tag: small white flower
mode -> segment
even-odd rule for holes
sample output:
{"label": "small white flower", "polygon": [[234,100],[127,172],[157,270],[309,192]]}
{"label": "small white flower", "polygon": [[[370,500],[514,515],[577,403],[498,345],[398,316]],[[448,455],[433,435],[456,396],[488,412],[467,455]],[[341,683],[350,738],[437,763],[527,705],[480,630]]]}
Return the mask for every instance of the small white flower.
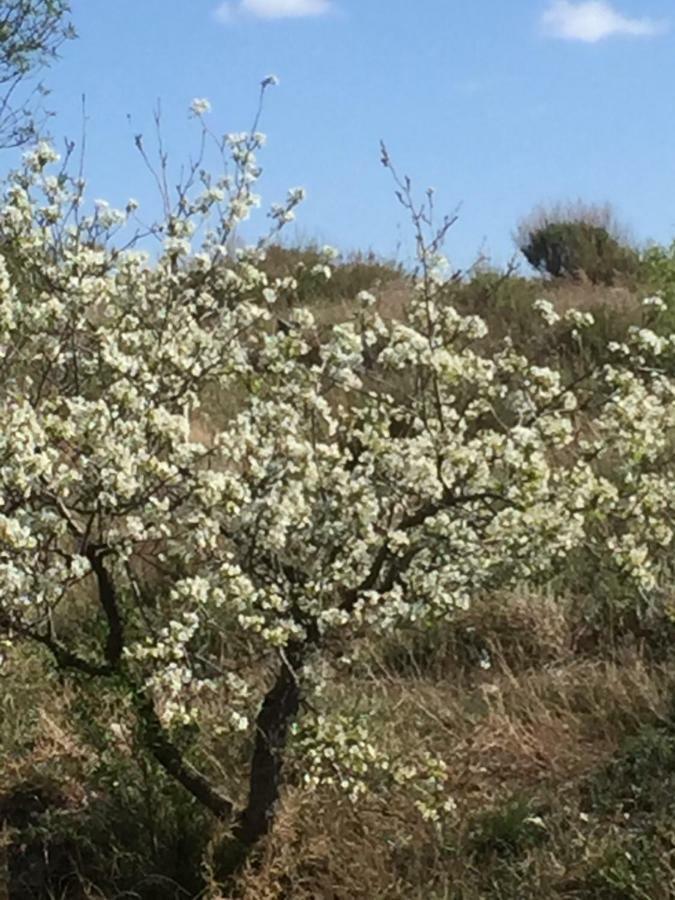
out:
{"label": "small white flower", "polygon": [[230,717],[231,722],[233,726],[236,731],[245,731],[249,726],[249,721],[246,716],[234,711]]}
{"label": "small white flower", "polygon": [[667,309],[667,305],[661,297],[656,295],[644,298],[641,305],[646,308],[652,308],[659,312],[665,311]]}
{"label": "small white flower", "polygon": [[534,310],[539,313],[546,324],[550,326],[557,324],[560,320],[560,317],[554,309],[553,304],[548,300],[542,298],[534,301],[533,306]]}
{"label": "small white flower", "polygon": [[373,306],[377,302],[375,296],[370,292],[365,290],[361,290],[357,295],[356,300],[364,307],[369,307]]}
{"label": "small white flower", "polygon": [[[592,313],[583,311],[576,309],[570,309],[565,312],[564,317],[564,321],[574,326],[575,330],[581,328],[590,328],[594,323],[594,317]],[[576,336],[575,331],[572,331],[573,335]]]}
{"label": "small white flower", "polygon": [[194,98],[190,105],[190,111],[193,116],[198,117],[208,114],[211,110],[211,104],[207,98]]}

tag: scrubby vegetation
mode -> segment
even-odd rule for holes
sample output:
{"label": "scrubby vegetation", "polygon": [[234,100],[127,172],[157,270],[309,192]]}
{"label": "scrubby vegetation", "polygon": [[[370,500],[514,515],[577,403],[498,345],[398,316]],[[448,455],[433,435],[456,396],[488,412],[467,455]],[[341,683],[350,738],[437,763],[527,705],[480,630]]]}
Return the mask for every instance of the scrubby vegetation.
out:
{"label": "scrubby vegetation", "polygon": [[[670,897],[672,880],[673,667],[658,640],[652,649],[640,635],[624,630],[611,641],[590,629],[573,604],[539,594],[516,593],[485,598],[450,625],[363,647],[359,664],[336,678],[329,692],[335,711],[362,717],[387,752],[409,754],[422,740],[449,763],[448,788],[458,807],[441,828],[418,817],[404,789],[355,805],[336,787],[304,788],[301,771],[293,763],[275,827],[233,886],[218,889],[213,883],[223,831],[145,757],[132,731],[110,730],[111,711],[68,691],[34,659],[16,660],[5,693],[3,799],[11,896],[110,897],[128,892],[143,897],[213,896],[257,898],[484,897]],[[199,756],[215,772],[242,764],[225,742],[200,739]]]}
{"label": "scrubby vegetation", "polygon": [[557,206],[550,209],[539,209],[520,223],[517,233],[518,246],[530,265],[542,274],[557,278],[586,279],[592,283],[609,285],[624,282],[635,275],[639,265],[639,255],[631,245],[609,207],[588,206],[579,203],[566,207]]}

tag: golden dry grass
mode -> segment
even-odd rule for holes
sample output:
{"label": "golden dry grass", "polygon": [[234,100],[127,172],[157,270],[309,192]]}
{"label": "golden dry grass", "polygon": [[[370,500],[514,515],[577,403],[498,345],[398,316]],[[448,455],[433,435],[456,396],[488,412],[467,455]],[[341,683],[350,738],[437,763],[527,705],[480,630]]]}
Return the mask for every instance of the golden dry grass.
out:
{"label": "golden dry grass", "polygon": [[[113,699],[103,704],[79,690],[67,690],[45,670],[39,657],[17,658],[5,687],[2,739],[5,752],[0,778],[0,804],[10,802],[27,786],[41,789],[68,835],[67,852],[77,854],[78,874],[62,897],[119,896],[122,890],[143,898],[157,897],[143,880],[158,867],[167,879],[167,860],[184,852],[170,849],[182,833],[191,848],[181,865],[196,885],[203,876],[202,897],[247,900],[397,900],[451,898],[643,898],[620,865],[629,842],[645,839],[653,825],[668,833],[670,809],[658,810],[661,773],[645,750],[653,811],[639,827],[621,817],[620,804],[589,800],[589,791],[637,735],[668,733],[675,675],[675,660],[654,664],[637,648],[581,655],[574,649],[574,607],[531,592],[489,596],[426,641],[413,634],[396,647],[393,639],[363,645],[351,668],[336,678],[324,703],[334,713],[357,711],[368,715],[377,744],[405,758],[423,745],[445,761],[449,770],[448,791],[458,806],[441,829],[423,820],[405,789],[376,794],[355,806],[336,789],[303,789],[297,759],[288,768],[289,782],[274,827],[238,880],[224,889],[207,876],[224,836],[136,753],[131,719]],[[245,771],[246,749],[218,739],[209,730],[191,752],[230,788]],[[657,864],[644,848],[635,865],[639,879],[656,872],[648,897],[668,897],[669,856]],[[162,897],[198,896],[176,886],[173,873]],[[215,726],[224,713],[212,697],[204,718]],[[136,837],[139,828],[154,832],[155,851]],[[22,832],[15,827],[4,835],[14,852]],[[631,792],[632,775],[608,780]],[[624,893],[605,892],[617,877]],[[479,665],[487,650],[491,668]],[[75,893],[86,881],[90,893]],[[41,813],[44,828],[55,828]],[[109,846],[97,844],[108,833]]]}
{"label": "golden dry grass", "polygon": [[[387,805],[355,808],[342,798],[325,790],[313,797],[296,788],[287,792],[281,814],[259,860],[245,874],[235,895],[249,900],[282,898],[346,900],[425,898],[540,897],[575,896],[566,892],[565,882],[592,873],[594,857],[602,857],[602,823],[591,828],[582,815],[583,780],[613,758],[628,735],[639,731],[642,723],[665,717],[673,672],[649,672],[638,657],[620,663],[576,662],[520,674],[506,671],[471,688],[415,680],[381,679],[370,688],[394,715],[386,734],[420,735],[451,765],[450,789],[458,804],[455,818],[441,832],[422,821],[404,796],[392,796]],[[479,833],[491,815],[496,819],[521,797],[536,824],[513,823],[515,871],[505,869],[500,849]],[[578,839],[588,844],[589,855],[582,866],[571,842]],[[526,827],[541,831],[546,840],[530,842]]]}

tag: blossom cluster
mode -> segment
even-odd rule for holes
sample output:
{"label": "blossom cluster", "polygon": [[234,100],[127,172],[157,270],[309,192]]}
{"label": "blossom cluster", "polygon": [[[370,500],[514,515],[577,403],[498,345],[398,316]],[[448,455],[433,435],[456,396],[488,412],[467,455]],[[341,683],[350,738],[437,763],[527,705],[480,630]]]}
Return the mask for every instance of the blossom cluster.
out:
{"label": "blossom cluster", "polygon": [[364,718],[335,715],[329,718],[322,716],[304,722],[302,727],[295,725],[292,752],[298,756],[303,772],[302,781],[310,790],[322,786],[339,788],[355,804],[363,797],[386,796],[393,788],[410,797],[412,804],[424,820],[437,823],[456,810],[456,804],[448,789],[448,767],[442,760],[425,751],[403,759],[395,753],[389,752],[374,740],[371,724]]}

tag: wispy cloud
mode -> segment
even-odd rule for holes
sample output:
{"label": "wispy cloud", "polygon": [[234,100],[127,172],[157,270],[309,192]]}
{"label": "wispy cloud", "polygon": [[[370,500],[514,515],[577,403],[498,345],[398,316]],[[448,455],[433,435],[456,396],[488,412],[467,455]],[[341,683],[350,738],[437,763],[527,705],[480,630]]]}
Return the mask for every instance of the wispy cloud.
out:
{"label": "wispy cloud", "polygon": [[605,0],[583,0],[577,3],[570,0],[553,0],[543,15],[541,21],[544,32],[551,37],[593,43],[616,36],[648,37],[663,33],[667,28],[666,23],[647,18],[632,18],[621,13]]}
{"label": "wispy cloud", "polygon": [[274,19],[313,17],[324,15],[332,10],[332,0],[228,0],[219,5],[215,11],[215,16],[218,21],[226,24],[243,18]]}

